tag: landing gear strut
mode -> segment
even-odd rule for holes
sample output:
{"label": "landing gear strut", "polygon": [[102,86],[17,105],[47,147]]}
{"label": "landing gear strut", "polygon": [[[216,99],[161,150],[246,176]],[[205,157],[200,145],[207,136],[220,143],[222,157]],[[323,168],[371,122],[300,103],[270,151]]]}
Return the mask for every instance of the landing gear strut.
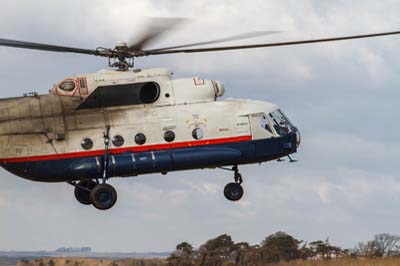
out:
{"label": "landing gear strut", "polygon": [[110,127],[108,126],[104,135],[104,143],[105,145],[103,161],[103,171],[100,184],[99,180],[94,181],[90,179],[86,180],[82,180],[77,183],[75,182],[68,182],[75,187],[74,193],[76,198],[81,204],[88,205],[92,205],[96,208],[100,210],[105,210],[109,209],[114,206],[117,200],[117,193],[115,189],[110,185],[106,183],[108,179],[108,155],[109,137],[109,133]]}
{"label": "landing gear strut", "polygon": [[238,170],[238,166],[235,166],[231,168],[233,169],[222,168],[222,169],[235,171],[234,172],[234,182],[229,183],[225,186],[224,191],[224,195],[228,200],[233,201],[237,201],[241,199],[244,193],[243,188],[241,185],[243,181],[242,177]]}

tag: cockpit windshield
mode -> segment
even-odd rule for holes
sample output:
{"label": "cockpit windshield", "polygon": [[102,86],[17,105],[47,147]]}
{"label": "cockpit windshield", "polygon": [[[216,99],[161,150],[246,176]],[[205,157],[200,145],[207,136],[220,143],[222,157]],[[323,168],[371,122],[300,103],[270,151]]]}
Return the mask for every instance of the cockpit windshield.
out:
{"label": "cockpit windshield", "polygon": [[290,133],[295,130],[295,128],[291,122],[289,120],[283,113],[280,109],[276,110],[276,111],[269,113],[269,116],[275,130],[278,135],[285,135]]}

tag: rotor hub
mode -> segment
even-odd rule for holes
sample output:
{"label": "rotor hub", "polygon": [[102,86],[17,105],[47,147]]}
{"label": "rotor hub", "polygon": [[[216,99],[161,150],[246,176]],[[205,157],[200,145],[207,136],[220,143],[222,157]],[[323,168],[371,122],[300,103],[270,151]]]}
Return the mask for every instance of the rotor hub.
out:
{"label": "rotor hub", "polygon": [[115,49],[118,50],[124,50],[128,49],[128,47],[127,42],[124,42],[120,41],[122,42],[117,42],[115,45]]}

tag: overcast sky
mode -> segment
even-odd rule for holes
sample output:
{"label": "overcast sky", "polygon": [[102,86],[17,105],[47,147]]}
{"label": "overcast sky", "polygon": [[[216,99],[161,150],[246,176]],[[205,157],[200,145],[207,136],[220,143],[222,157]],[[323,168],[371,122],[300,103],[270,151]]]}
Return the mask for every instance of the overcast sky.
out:
{"label": "overcast sky", "polygon": [[[357,242],[372,238],[374,234],[384,232],[400,235],[400,178],[399,169],[400,147],[398,118],[400,114],[398,104],[400,97],[400,35],[382,38],[326,44],[186,55],[173,55],[139,59],[137,67],[165,67],[171,69],[176,77],[200,76],[220,80],[226,85],[226,97],[247,98],[270,101],[279,105],[302,132],[302,142],[294,164],[276,162],[240,167],[244,178],[245,196],[239,203],[228,202],[223,196],[223,186],[232,179],[231,173],[219,170],[201,170],[110,180],[119,192],[118,204],[111,210],[103,212],[78,204],[73,195],[73,188],[65,184],[44,184],[27,181],[0,170],[0,250],[51,250],[61,246],[90,246],[99,251],[170,251],[182,240],[197,246],[210,238],[223,233],[231,234],[234,240],[257,244],[267,235],[281,230],[307,241],[329,238],[336,246],[353,247]],[[95,1],[3,0],[0,12],[0,37],[89,48],[112,47],[118,40],[132,40],[143,31],[143,16],[189,17],[190,23],[150,47],[174,45],[260,30],[280,30],[281,34],[235,43],[264,42],[400,30],[400,2],[393,0],[372,1],[368,0],[303,1],[261,0],[236,1],[232,0],[166,1],[99,0]],[[71,74],[94,72],[106,67],[106,60],[82,55],[57,54],[0,47],[0,97],[18,96],[30,91],[46,93],[53,84]]]}

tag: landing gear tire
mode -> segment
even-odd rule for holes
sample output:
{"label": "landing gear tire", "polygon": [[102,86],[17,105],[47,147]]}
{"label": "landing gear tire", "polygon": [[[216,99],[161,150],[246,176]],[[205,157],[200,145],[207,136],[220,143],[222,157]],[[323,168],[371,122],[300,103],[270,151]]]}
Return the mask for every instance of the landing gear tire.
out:
{"label": "landing gear tire", "polygon": [[234,182],[227,184],[224,189],[224,195],[228,200],[233,201],[237,201],[241,199],[244,193],[243,188],[239,183],[232,183]]}
{"label": "landing gear tire", "polygon": [[95,181],[91,180],[81,180],[83,181],[79,181],[79,182],[75,187],[74,193],[75,197],[79,203],[86,205],[91,205],[92,203],[90,196],[90,192],[97,184]]}
{"label": "landing gear tire", "polygon": [[99,184],[94,187],[90,193],[90,198],[92,203],[94,207],[100,210],[107,210],[114,206],[117,200],[117,193],[116,191],[111,185],[107,184]]}

